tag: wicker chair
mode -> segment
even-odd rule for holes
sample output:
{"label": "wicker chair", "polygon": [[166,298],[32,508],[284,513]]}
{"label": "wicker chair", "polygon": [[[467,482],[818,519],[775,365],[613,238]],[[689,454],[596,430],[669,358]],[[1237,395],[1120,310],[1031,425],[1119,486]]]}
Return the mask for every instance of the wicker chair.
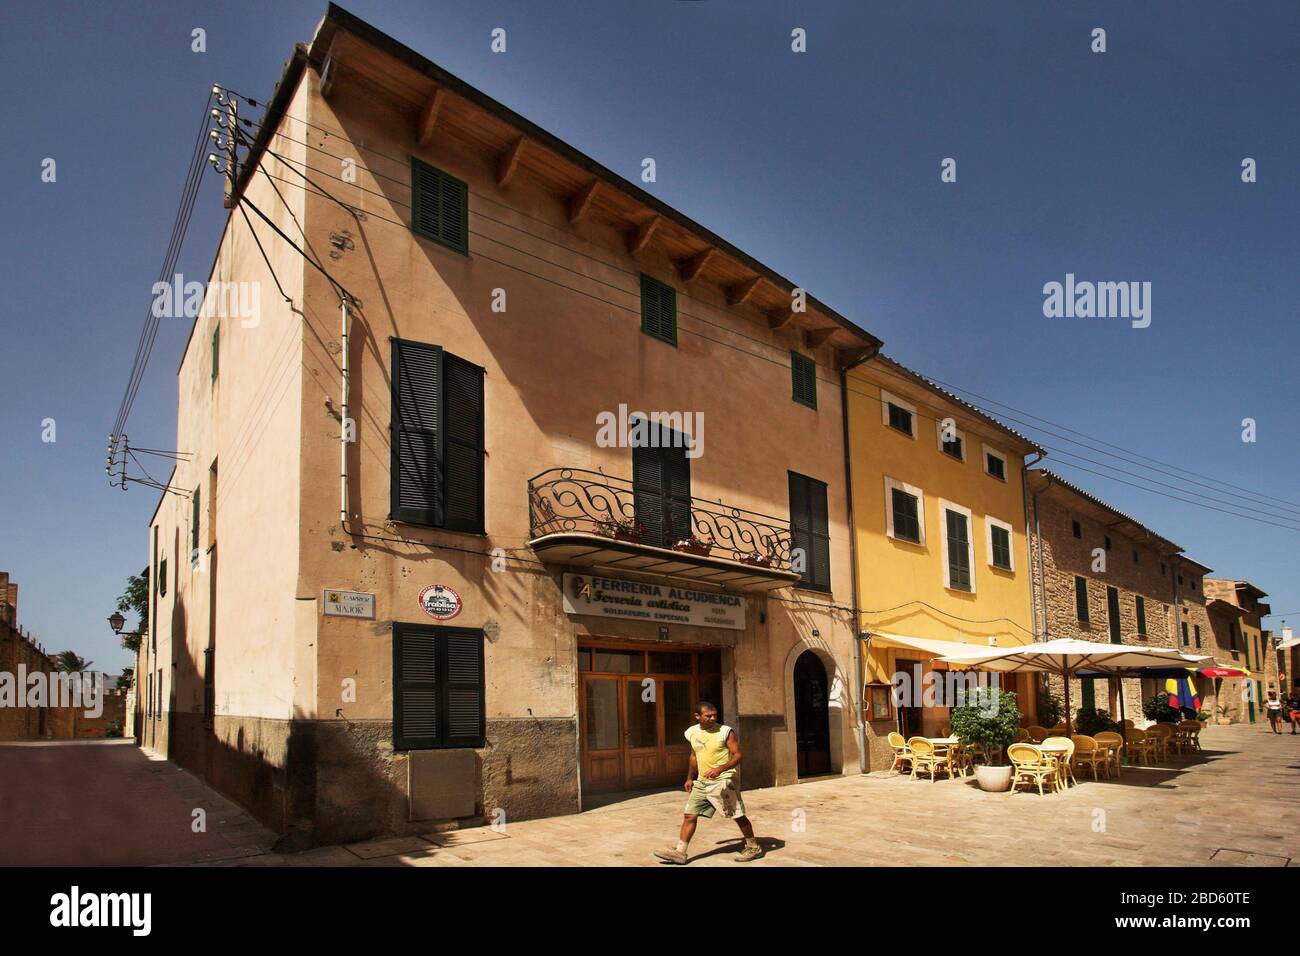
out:
{"label": "wicker chair", "polygon": [[1126,748],[1132,760],[1137,763],[1148,764],[1155,758],[1155,752],[1156,738],[1147,731],[1134,728],[1128,730]]}
{"label": "wicker chair", "polygon": [[1181,722],[1178,726],[1179,734],[1183,739],[1188,750],[1192,752],[1198,752],[1202,750],[1199,737],[1204,725],[1199,720],[1189,719]]}
{"label": "wicker chair", "polygon": [[1035,743],[1041,743],[1049,734],[1046,728],[1036,725],[1032,725],[1026,728],[1026,732],[1031,742]]}
{"label": "wicker chair", "polygon": [[952,777],[951,754],[945,751],[939,751],[928,738],[916,736],[907,740],[906,744],[912,755],[912,776],[915,777],[928,771],[932,782],[935,780],[935,771],[942,770]]}
{"label": "wicker chair", "polygon": [[1011,793],[1015,793],[1018,785],[1025,780],[1037,783],[1040,795],[1043,795],[1043,782],[1046,778],[1054,788],[1060,787],[1057,772],[1057,761],[1046,755],[1035,745],[1024,743],[1014,743],[1008,749],[1008,756],[1013,766],[1013,775]]}
{"label": "wicker chair", "polygon": [[1029,733],[1025,728],[1021,728],[1018,732],[1014,742],[1030,742],[1031,738]]}
{"label": "wicker chair", "polygon": [[894,753],[894,761],[890,771],[901,771],[906,766],[910,771],[912,762],[912,754],[904,737],[896,731],[888,733],[888,741]]}
{"label": "wicker chair", "polygon": [[1165,760],[1169,758],[1171,750],[1171,740],[1175,732],[1175,724],[1160,722],[1148,728],[1148,736],[1155,736],[1155,754],[1157,760]]}
{"label": "wicker chair", "polygon": [[1123,736],[1117,732],[1109,731],[1104,731],[1095,735],[1095,739],[1099,746],[1107,747],[1107,763],[1114,767],[1117,778],[1121,775],[1121,760],[1125,745]]}
{"label": "wicker chair", "polygon": [[1099,747],[1097,742],[1092,736],[1076,734],[1071,738],[1075,745],[1074,761],[1081,766],[1088,766],[1091,770],[1095,781],[1099,779],[1097,768],[1100,763],[1109,776],[1107,752]]}
{"label": "wicker chair", "polygon": [[1050,736],[1043,741],[1043,745],[1058,745],[1065,748],[1065,752],[1061,754],[1049,754],[1058,761],[1058,777],[1062,788],[1066,787],[1067,782],[1078,784],[1073,775],[1073,756],[1075,749],[1075,744],[1070,738],[1062,736]]}

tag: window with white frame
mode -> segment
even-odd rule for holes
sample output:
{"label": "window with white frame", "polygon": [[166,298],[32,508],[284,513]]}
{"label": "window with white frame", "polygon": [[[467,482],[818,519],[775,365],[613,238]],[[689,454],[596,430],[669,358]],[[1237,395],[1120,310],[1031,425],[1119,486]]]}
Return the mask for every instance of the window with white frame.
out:
{"label": "window with white frame", "polygon": [[1007,455],[988,445],[983,446],[985,472],[991,476],[1003,481],[1007,481]]}
{"label": "window with white frame", "polygon": [[913,544],[925,545],[923,491],[919,488],[886,476],[884,479],[887,534],[892,539]]}
{"label": "window with white frame", "polygon": [[1012,549],[1013,531],[1011,525],[993,517],[986,515],[985,519],[987,539],[988,563],[993,567],[1007,571],[1014,571],[1013,547]]}
{"label": "window with white frame", "polygon": [[960,462],[964,462],[966,457],[966,440],[964,432],[957,428],[955,421],[951,418],[936,419],[936,433],[939,451],[944,454]]}
{"label": "window with white frame", "polygon": [[972,514],[968,508],[940,499],[939,504],[942,538],[942,553],[945,588],[975,594],[975,582],[972,535]]}
{"label": "window with white frame", "polygon": [[916,438],[916,424],[917,410],[916,406],[882,389],[881,394],[882,424],[907,435],[912,438]]}

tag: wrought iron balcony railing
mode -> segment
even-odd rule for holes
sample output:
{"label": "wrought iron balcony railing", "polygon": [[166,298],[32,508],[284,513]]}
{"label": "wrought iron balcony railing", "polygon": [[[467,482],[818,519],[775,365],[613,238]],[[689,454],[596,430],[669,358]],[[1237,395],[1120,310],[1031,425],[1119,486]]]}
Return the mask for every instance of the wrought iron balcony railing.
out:
{"label": "wrought iron balcony railing", "polygon": [[743,563],[758,568],[790,572],[792,539],[788,521],[696,497],[677,496],[653,487],[636,488],[631,481],[588,470],[567,468],[545,471],[528,481],[531,538],[555,534],[583,533]]}

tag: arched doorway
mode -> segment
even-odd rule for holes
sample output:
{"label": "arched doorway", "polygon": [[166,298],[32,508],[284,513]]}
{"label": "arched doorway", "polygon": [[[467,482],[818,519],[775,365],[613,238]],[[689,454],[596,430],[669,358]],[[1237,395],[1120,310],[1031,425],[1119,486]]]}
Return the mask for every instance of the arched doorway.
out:
{"label": "arched doorway", "polygon": [[795,664],[793,678],[795,710],[795,729],[797,756],[797,774],[801,777],[832,773],[828,700],[828,682],[825,667],[815,652],[808,650],[801,654]]}

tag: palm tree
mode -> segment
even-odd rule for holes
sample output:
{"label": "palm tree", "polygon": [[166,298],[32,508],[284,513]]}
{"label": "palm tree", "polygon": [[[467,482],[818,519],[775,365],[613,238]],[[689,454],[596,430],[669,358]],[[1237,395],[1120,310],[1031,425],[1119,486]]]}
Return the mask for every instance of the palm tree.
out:
{"label": "palm tree", "polygon": [[93,662],[86,660],[71,650],[66,650],[56,655],[54,659],[57,670],[65,673],[87,671]]}

